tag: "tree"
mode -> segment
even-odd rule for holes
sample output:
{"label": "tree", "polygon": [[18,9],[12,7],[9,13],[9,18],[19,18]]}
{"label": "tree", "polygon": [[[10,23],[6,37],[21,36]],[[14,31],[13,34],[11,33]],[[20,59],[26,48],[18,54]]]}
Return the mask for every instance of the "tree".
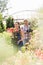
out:
{"label": "tree", "polygon": [[8,2],[8,0],[0,0],[0,12],[3,12],[5,9]]}
{"label": "tree", "polygon": [[4,25],[2,21],[3,21],[3,18],[1,12],[0,15],[0,32],[3,32],[4,30]]}

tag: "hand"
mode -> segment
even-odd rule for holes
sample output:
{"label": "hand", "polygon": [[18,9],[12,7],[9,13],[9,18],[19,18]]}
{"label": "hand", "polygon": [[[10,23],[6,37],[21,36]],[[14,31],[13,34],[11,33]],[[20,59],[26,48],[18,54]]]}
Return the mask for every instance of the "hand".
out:
{"label": "hand", "polygon": [[20,40],[16,43],[19,44],[21,40]]}
{"label": "hand", "polygon": [[20,43],[20,39],[17,43],[18,45]]}

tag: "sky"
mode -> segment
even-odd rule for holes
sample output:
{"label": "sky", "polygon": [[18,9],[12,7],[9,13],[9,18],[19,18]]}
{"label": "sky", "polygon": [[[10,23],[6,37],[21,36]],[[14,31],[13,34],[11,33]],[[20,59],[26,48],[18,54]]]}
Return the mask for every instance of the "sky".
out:
{"label": "sky", "polygon": [[43,0],[9,0],[7,7],[9,8],[9,10],[5,12],[8,12],[9,15],[13,15],[13,13],[23,10],[36,10],[41,7],[43,7]]}

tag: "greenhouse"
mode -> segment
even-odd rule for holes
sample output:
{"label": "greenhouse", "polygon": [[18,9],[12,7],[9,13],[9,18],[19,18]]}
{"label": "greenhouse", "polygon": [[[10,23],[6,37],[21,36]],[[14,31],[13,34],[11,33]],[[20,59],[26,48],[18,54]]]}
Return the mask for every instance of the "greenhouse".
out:
{"label": "greenhouse", "polygon": [[25,0],[6,0],[8,1],[4,0],[0,0],[0,65],[43,65],[43,0],[39,0],[37,3],[37,0],[29,0],[31,1]]}

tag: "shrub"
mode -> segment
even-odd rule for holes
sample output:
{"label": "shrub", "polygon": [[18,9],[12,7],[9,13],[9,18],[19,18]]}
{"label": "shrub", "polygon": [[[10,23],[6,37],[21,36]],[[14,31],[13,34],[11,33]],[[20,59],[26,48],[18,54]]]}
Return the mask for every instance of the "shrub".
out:
{"label": "shrub", "polygon": [[6,29],[9,28],[14,27],[14,19],[10,17],[7,19],[6,20]]}

